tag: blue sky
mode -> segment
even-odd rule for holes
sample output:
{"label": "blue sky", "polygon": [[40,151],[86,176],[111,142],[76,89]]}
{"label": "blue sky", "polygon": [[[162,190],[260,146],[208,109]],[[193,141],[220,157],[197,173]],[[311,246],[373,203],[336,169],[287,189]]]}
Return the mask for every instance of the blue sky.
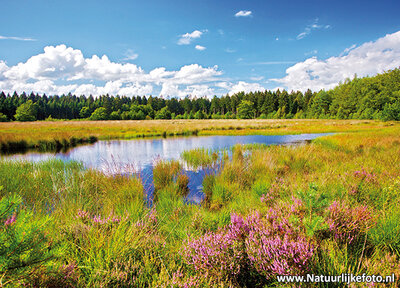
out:
{"label": "blue sky", "polygon": [[356,73],[360,76],[371,75],[400,66],[400,40],[399,1],[208,1],[162,1],[158,0],[138,1],[2,1],[0,3],[1,10],[0,41],[0,90],[35,92],[51,94],[72,92],[78,94],[146,94],[182,97],[186,95],[208,96],[245,91],[282,88],[298,90],[309,88],[313,90],[327,89]]}

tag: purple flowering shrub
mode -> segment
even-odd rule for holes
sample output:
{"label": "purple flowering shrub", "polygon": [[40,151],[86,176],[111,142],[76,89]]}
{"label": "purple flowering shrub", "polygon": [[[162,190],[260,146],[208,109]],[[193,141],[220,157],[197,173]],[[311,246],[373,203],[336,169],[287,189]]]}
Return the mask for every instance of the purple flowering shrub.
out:
{"label": "purple flowering shrub", "polygon": [[328,208],[328,216],[327,221],[329,225],[329,230],[332,234],[335,239],[341,243],[347,243],[349,244],[359,239],[361,235],[367,231],[371,227],[373,223],[372,214],[367,206],[359,206],[351,207],[347,204],[343,202],[334,201]]}
{"label": "purple flowering shrub", "polygon": [[297,275],[305,273],[314,251],[313,245],[296,229],[288,222],[287,218],[282,218],[271,208],[271,214],[268,214],[265,222],[257,213],[252,215],[248,219],[250,229],[249,234],[245,241],[246,245],[246,251],[251,264],[255,267],[257,271],[268,279],[277,275]]}
{"label": "purple flowering shrub", "polygon": [[239,240],[233,232],[228,230],[229,231],[210,232],[199,238],[192,241],[188,241],[185,246],[183,252],[183,256],[187,264],[193,265],[196,270],[209,276],[219,279],[234,279],[240,273],[245,257],[244,250]]}
{"label": "purple flowering shrub", "polygon": [[265,282],[279,274],[301,274],[306,272],[314,250],[313,246],[302,233],[300,229],[296,229],[287,219],[288,214],[292,213],[288,207],[285,211],[278,207],[270,210],[263,218],[257,211],[245,218],[235,214],[231,214],[231,223],[226,227],[216,232],[210,232],[196,239],[187,240],[182,253],[186,264],[193,266],[196,271],[209,277],[234,283],[240,279],[250,281],[252,277],[263,278]]}

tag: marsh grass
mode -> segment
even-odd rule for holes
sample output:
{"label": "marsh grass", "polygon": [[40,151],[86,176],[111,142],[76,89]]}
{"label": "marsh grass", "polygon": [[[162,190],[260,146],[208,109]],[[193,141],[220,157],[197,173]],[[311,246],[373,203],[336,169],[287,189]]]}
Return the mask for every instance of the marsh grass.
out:
{"label": "marsh grass", "polygon": [[195,169],[202,167],[213,166],[211,165],[216,164],[220,157],[218,152],[211,149],[199,148],[191,150],[188,151],[184,151],[181,155],[182,160],[186,162],[189,166]]}
{"label": "marsh grass", "polygon": [[[385,127],[375,122],[362,123],[352,122],[361,131],[369,125],[375,130],[355,133],[345,133],[320,138],[307,145],[293,146],[238,146],[233,149],[231,157],[224,157],[218,173],[206,176],[203,181],[204,202],[199,206],[185,202],[188,180],[179,162],[159,161],[154,166],[155,199],[152,205],[146,205],[142,182],[136,175],[105,173],[83,168],[79,163],[55,160],[39,163],[0,161],[0,194],[2,201],[17,196],[21,199],[18,212],[29,214],[21,224],[28,234],[33,224],[43,220],[44,242],[53,256],[49,260],[40,248],[38,254],[46,259],[36,265],[27,265],[25,270],[19,273],[4,266],[0,266],[0,276],[9,287],[28,286],[32,283],[40,287],[53,287],[62,285],[66,287],[183,287],[228,287],[280,286],[275,281],[269,265],[264,271],[261,259],[252,258],[257,251],[277,256],[268,247],[269,241],[285,241],[280,228],[289,229],[297,237],[288,239],[282,247],[313,247],[306,270],[313,274],[339,275],[343,273],[388,275],[395,273],[397,282],[386,285],[390,287],[398,287],[400,277],[399,260],[400,146],[400,129],[397,125]],[[241,255],[240,261],[230,256],[232,267],[240,267],[239,275],[222,278],[215,261],[203,266],[205,270],[197,270],[192,264],[197,255],[183,254],[189,246],[201,243],[201,239],[211,239],[208,246],[224,256],[232,251]],[[215,246],[223,235],[235,238],[227,251],[223,245]],[[4,233],[12,223],[12,212],[0,224],[0,233]],[[193,159],[209,159],[209,152],[195,150]],[[318,283],[312,287],[346,287],[339,283]],[[257,225],[263,222],[269,230],[250,230]],[[240,219],[248,219],[254,226],[248,226]],[[239,234],[222,234],[229,230]]]}
{"label": "marsh grass", "polygon": [[267,119],[240,120],[230,119],[222,119],[220,120],[160,120],[144,121],[140,120],[118,121],[61,121],[51,122],[47,121],[25,122],[0,122],[0,152],[5,153],[18,151],[22,152],[28,149],[35,149],[41,151],[57,151],[70,148],[80,144],[93,143],[98,140],[129,139],[151,137],[190,136],[205,135],[249,135],[253,134],[272,135],[279,135],[309,133],[344,132],[377,131],[384,129],[396,129],[399,124],[395,122],[388,122],[353,120],[327,120],[309,119],[303,120],[295,119],[291,120]]}
{"label": "marsh grass", "polygon": [[153,175],[154,187],[155,191],[158,191],[172,183],[181,169],[180,163],[177,161],[173,161],[157,160],[154,166],[153,167]]}

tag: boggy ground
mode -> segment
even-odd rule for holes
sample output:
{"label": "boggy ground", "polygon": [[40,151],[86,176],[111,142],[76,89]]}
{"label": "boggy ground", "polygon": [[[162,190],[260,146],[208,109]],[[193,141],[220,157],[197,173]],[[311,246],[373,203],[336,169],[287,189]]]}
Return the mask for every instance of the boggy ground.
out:
{"label": "boggy ground", "polygon": [[[201,206],[186,204],[184,198],[187,193],[187,179],[177,162],[159,162],[154,169],[155,198],[153,207],[146,205],[140,178],[124,176],[108,176],[96,171],[83,169],[79,164],[54,161],[37,164],[0,161],[0,273],[1,285],[9,287],[27,286],[32,287],[285,287],[293,284],[277,283],[277,275],[302,275],[309,273],[320,275],[338,275],[345,273],[376,275],[395,275],[396,283],[386,283],[387,287],[398,287],[400,274],[400,126],[393,123],[350,121],[336,121],[338,128],[329,121],[299,121],[304,126],[295,126],[293,121],[261,122],[278,124],[300,132],[310,131],[303,127],[314,127],[313,132],[350,131],[361,131],[356,133],[343,133],[316,139],[311,144],[300,146],[267,146],[259,145],[235,146],[232,159],[203,151],[187,152],[184,158],[197,165],[209,165],[214,161],[224,161],[223,169],[218,175],[206,177],[203,183],[205,199]],[[327,287],[326,283],[296,283],[305,287]],[[331,283],[328,287],[348,287],[347,283]],[[258,125],[251,122],[232,122],[240,125]],[[364,287],[369,285],[362,283],[353,287]],[[322,123],[330,123],[325,131]]]}
{"label": "boggy ground", "polygon": [[399,125],[395,122],[383,122],[368,120],[332,120],[298,119],[287,120],[273,119],[233,120],[170,120],[114,121],[47,121],[25,122],[0,122],[0,148],[8,149],[8,146],[31,148],[45,150],[54,146],[78,142],[90,143],[98,139],[130,139],[142,137],[162,137],[182,135],[233,135],[256,134],[272,135],[331,132],[370,131],[393,125]]}

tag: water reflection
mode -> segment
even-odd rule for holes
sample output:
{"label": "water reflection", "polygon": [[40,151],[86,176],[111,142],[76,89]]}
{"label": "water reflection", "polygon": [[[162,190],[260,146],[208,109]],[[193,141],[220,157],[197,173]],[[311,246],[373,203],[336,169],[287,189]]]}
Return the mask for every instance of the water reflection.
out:
{"label": "water reflection", "polygon": [[[306,134],[274,136],[255,135],[239,136],[198,136],[155,139],[125,140],[98,141],[92,145],[88,145],[76,147],[64,153],[39,153],[31,152],[24,154],[19,154],[3,156],[1,158],[6,159],[34,161],[34,162],[57,158],[66,161],[75,161],[82,162],[85,167],[97,169],[107,173],[130,173],[134,172],[139,173],[142,177],[146,191],[152,192],[153,188],[152,183],[152,165],[158,159],[168,160],[179,159],[182,152],[193,149],[202,148],[216,150],[229,148],[237,144],[245,144],[256,143],[269,145],[274,144],[290,144],[312,140],[318,137],[329,135],[329,133],[324,133],[320,134]],[[197,202],[201,201],[202,196],[201,189],[201,184],[205,174],[213,172],[202,169],[195,171],[186,167],[185,172],[189,177],[189,185],[190,193],[187,199]]]}

